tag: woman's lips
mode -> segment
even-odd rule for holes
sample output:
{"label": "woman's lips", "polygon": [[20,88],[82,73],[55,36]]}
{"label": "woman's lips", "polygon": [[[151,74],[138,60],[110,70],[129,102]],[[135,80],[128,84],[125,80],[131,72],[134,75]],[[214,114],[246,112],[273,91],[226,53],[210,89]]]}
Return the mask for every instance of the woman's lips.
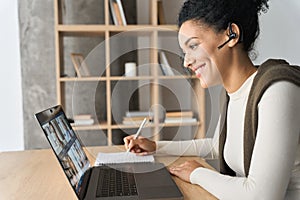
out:
{"label": "woman's lips", "polygon": [[194,67],[192,68],[196,75],[199,76],[201,75],[201,71],[202,73],[204,66],[205,68],[205,63],[201,64],[200,66]]}

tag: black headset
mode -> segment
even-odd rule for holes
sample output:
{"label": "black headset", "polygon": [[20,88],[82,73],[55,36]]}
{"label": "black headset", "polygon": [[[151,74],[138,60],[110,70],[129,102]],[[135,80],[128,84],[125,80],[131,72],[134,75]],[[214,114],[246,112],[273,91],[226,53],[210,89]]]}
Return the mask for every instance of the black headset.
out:
{"label": "black headset", "polygon": [[[225,42],[219,46],[218,45],[218,49],[221,49],[222,48],[229,42],[233,39],[234,39],[238,36],[237,35],[234,31],[233,33],[232,27],[232,23],[230,22],[228,26],[229,30],[229,36],[228,34],[229,39]],[[242,41],[242,37],[241,36],[239,42],[241,42]]]}

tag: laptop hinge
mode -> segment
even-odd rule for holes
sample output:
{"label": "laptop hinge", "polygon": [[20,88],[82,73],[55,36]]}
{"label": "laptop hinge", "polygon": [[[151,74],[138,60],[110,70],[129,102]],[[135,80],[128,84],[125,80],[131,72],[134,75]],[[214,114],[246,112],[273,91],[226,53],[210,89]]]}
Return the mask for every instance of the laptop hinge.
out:
{"label": "laptop hinge", "polygon": [[86,197],[87,188],[91,175],[92,168],[89,168],[84,174],[82,180],[80,187],[81,187],[81,188],[79,192],[78,196],[80,200],[84,199],[85,195]]}

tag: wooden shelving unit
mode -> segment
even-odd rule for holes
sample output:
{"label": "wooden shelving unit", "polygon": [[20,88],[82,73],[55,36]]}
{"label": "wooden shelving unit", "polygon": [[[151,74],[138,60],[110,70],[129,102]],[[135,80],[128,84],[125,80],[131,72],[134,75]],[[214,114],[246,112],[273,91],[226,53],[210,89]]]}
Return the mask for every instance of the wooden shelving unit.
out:
{"label": "wooden shelving unit", "polygon": [[[197,132],[194,137],[199,138],[204,137],[205,131],[205,91],[200,86],[199,82],[196,77],[184,74],[173,76],[164,76],[160,74],[158,67],[151,67],[149,75],[141,75],[134,77],[126,77],[121,74],[116,75],[112,73],[111,64],[111,53],[112,49],[110,42],[112,35],[119,33],[128,32],[128,38],[133,33],[146,35],[149,39],[151,48],[149,51],[149,58],[151,63],[158,63],[159,59],[158,54],[159,48],[159,38],[161,34],[166,35],[171,31],[177,31],[177,26],[172,24],[158,25],[158,19],[157,0],[149,0],[150,20],[149,24],[131,24],[124,26],[117,26],[112,23],[110,13],[109,0],[103,0],[104,14],[104,24],[63,24],[61,0],[54,0],[55,20],[55,47],[56,67],[57,103],[65,107],[66,103],[66,97],[71,94],[66,93],[65,86],[69,83],[74,83],[78,84],[91,82],[104,82],[106,90],[105,98],[106,104],[106,121],[98,124],[87,126],[77,126],[73,128],[78,131],[87,130],[104,130],[107,134],[107,145],[112,145],[113,131],[120,129],[136,129],[138,126],[125,125],[121,123],[116,123],[113,118],[111,110],[112,106],[112,82],[121,81],[150,81],[151,105],[159,105],[161,101],[160,86],[160,81],[169,81],[188,80],[192,82],[194,92],[196,97],[192,99],[192,108],[199,122],[192,123],[176,123],[168,124],[164,123],[159,120],[159,114],[158,110],[154,110],[154,121],[148,126],[153,133],[157,133],[163,128],[171,127],[188,126],[193,127],[193,131]],[[105,48],[104,49],[106,70],[104,76],[97,76],[91,75],[90,77],[62,76],[64,68],[64,56],[66,56],[64,52],[64,38],[70,36],[79,37],[83,36],[104,37]],[[160,139],[159,134],[153,134],[156,141]]]}

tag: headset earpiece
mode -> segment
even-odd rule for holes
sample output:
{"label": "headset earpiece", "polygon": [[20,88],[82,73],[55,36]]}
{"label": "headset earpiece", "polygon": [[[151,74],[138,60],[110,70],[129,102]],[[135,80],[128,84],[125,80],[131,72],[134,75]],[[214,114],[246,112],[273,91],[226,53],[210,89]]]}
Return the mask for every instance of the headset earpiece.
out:
{"label": "headset earpiece", "polygon": [[231,40],[237,37],[237,35],[234,31],[233,33],[232,27],[232,23],[230,22],[228,26],[229,28],[229,40]]}
{"label": "headset earpiece", "polygon": [[238,36],[237,35],[234,31],[233,33],[232,27],[232,23],[230,22],[228,26],[229,30],[229,36],[228,34],[229,38],[229,39],[225,42],[219,46],[218,45],[218,49],[220,49],[233,39],[234,39]]}
{"label": "headset earpiece", "polygon": [[235,39],[237,36],[237,34],[235,33],[233,33],[229,35],[229,40]]}

